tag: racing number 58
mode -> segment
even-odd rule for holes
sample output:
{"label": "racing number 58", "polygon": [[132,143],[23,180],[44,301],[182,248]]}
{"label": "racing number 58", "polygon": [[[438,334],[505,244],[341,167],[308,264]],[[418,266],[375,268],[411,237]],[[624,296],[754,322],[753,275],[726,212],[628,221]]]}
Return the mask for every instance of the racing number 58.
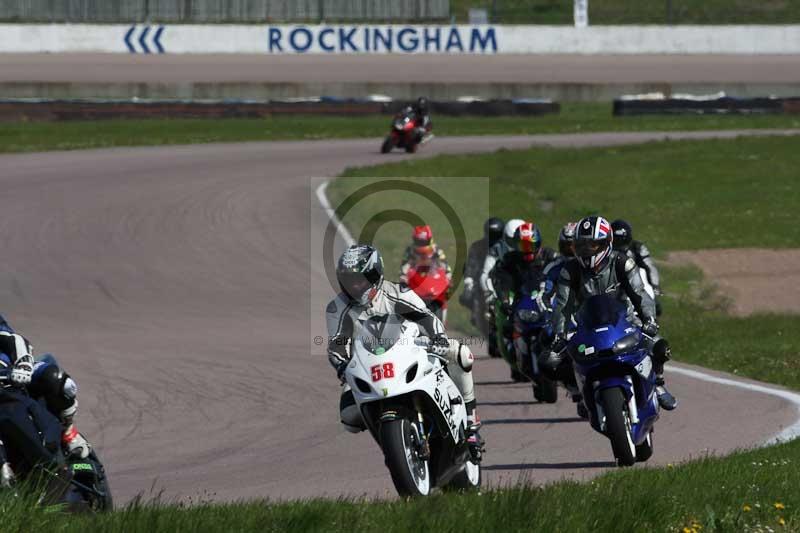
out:
{"label": "racing number 58", "polygon": [[389,362],[381,365],[375,365],[371,367],[372,382],[378,381],[382,379],[388,379],[393,378],[395,374],[394,371],[393,363]]}

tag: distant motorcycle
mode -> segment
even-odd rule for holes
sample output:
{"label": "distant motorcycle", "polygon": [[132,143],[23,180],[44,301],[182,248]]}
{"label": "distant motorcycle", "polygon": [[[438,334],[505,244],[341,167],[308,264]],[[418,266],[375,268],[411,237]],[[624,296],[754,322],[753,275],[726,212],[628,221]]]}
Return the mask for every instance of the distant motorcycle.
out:
{"label": "distant motorcycle", "polygon": [[568,342],[567,349],[573,362],[576,378],[583,393],[583,400],[589,412],[591,426],[610,440],[614,456],[619,466],[628,466],[648,460],[653,452],[653,427],[659,416],[659,406],[656,394],[656,378],[649,350],[644,346],[645,336],[639,327],[628,320],[626,307],[610,295],[597,295],[588,299],[580,309],[577,319],[577,331]]}
{"label": "distant motorcycle", "polygon": [[381,147],[381,153],[387,153],[396,147],[405,149],[409,153],[414,153],[420,144],[423,144],[433,138],[433,134],[428,131],[423,135],[419,134],[420,121],[412,108],[408,107],[393,117],[390,132],[385,139]]}
{"label": "distant motorcycle", "polygon": [[436,261],[429,265],[419,265],[409,268],[407,275],[408,280],[407,285],[412,290],[425,302],[429,310],[435,314],[442,322],[446,322],[447,314],[447,304],[451,286],[451,282],[447,275],[447,268]]}
{"label": "distant motorcycle", "polygon": [[477,488],[481,483],[480,463],[473,460],[466,439],[468,423],[464,399],[446,371],[446,360],[435,352],[441,348],[429,344],[420,334],[418,324],[398,318],[368,319],[353,342],[352,357],[344,374],[366,426],[381,449],[397,492],[402,496],[427,496],[434,487]]}
{"label": "distant motorcycle", "polygon": [[10,380],[10,368],[0,370],[0,463],[9,462],[11,469],[2,471],[2,486],[9,487],[20,481],[30,481],[42,484],[43,491],[39,501],[44,504],[63,504],[70,511],[107,511],[112,509],[113,503],[104,467],[93,449],[87,459],[78,459],[67,456],[61,447],[61,422],[45,407],[44,401],[30,397],[26,388],[13,384]]}

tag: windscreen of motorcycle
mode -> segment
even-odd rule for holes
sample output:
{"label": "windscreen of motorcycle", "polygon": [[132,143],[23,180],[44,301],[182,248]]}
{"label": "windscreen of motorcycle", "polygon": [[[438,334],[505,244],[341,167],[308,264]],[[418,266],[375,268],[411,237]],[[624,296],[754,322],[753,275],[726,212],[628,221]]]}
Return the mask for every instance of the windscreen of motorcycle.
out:
{"label": "windscreen of motorcycle", "polygon": [[358,333],[358,339],[363,347],[372,354],[381,355],[390,350],[398,344],[409,343],[413,343],[413,338],[417,335],[412,332],[408,322],[398,315],[387,315],[383,316],[374,316],[360,322],[360,327]]}

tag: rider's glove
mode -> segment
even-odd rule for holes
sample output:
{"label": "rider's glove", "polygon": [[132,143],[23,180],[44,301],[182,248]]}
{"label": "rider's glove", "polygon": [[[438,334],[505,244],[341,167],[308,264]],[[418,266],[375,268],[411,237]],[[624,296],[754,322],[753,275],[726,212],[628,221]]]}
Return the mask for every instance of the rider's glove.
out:
{"label": "rider's glove", "polygon": [[656,336],[659,330],[659,326],[654,318],[649,318],[642,326],[642,332],[651,337]]}
{"label": "rider's glove", "polygon": [[430,352],[440,355],[444,355],[450,347],[449,341],[446,335],[442,333],[438,333],[433,336],[429,339],[429,348]]}
{"label": "rider's glove", "polygon": [[33,373],[33,359],[30,355],[26,355],[19,358],[12,369],[10,377],[12,383],[22,386],[28,385],[31,382]]}

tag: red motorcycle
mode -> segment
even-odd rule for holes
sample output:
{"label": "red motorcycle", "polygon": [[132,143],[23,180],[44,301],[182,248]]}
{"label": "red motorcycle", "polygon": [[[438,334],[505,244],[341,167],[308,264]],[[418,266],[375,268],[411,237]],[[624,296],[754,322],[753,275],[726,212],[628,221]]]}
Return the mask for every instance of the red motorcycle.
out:
{"label": "red motorcycle", "polygon": [[447,275],[447,269],[437,261],[429,265],[417,265],[410,268],[407,273],[408,287],[414,291],[426,304],[429,310],[435,314],[443,323],[446,321],[447,311],[447,302],[449,297],[451,285],[450,280]]}
{"label": "red motorcycle", "polygon": [[423,136],[419,132],[420,122],[412,108],[408,107],[393,117],[390,134],[386,137],[381,147],[381,153],[389,153],[394,147],[403,148],[409,153],[414,153],[419,145],[423,144],[432,138],[432,134],[427,130]]}

